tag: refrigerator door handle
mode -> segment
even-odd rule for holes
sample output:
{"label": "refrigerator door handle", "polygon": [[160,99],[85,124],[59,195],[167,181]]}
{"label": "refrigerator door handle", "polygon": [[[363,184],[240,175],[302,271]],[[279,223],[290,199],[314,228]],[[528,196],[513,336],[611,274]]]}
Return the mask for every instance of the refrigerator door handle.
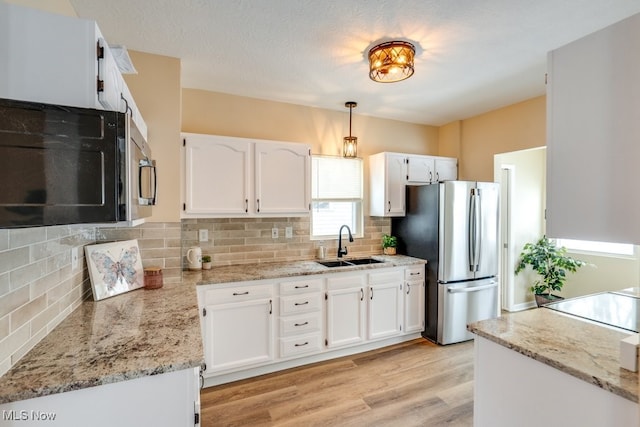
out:
{"label": "refrigerator door handle", "polygon": [[480,216],[480,210],[478,206],[479,202],[479,190],[478,188],[471,189],[470,198],[469,225],[469,267],[471,272],[476,272],[479,268],[479,263],[478,258],[480,247],[480,223],[481,225]]}
{"label": "refrigerator door handle", "polygon": [[480,286],[464,288],[447,288],[447,292],[450,293],[467,293],[479,291],[496,287],[497,286],[497,282],[493,281],[489,284]]}

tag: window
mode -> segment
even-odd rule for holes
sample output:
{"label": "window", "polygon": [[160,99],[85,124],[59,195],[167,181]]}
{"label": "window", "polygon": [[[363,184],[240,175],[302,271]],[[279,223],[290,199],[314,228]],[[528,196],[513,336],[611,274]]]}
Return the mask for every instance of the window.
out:
{"label": "window", "polygon": [[629,256],[634,256],[634,245],[630,244],[603,242],[564,239],[556,239],[556,245],[560,247],[564,246],[571,251],[587,252],[614,255]]}
{"label": "window", "polygon": [[340,157],[318,156],[312,156],[312,200],[311,239],[336,238],[341,226],[345,224],[349,226],[354,236],[363,237],[362,186],[362,159],[348,159]]}

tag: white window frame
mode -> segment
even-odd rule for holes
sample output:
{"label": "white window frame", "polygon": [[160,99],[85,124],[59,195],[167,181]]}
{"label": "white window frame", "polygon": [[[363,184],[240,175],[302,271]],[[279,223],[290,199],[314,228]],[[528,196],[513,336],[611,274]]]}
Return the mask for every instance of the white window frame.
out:
{"label": "white window frame", "polygon": [[601,242],[570,239],[555,239],[556,245],[559,247],[566,247],[569,252],[582,254],[611,257],[633,259],[637,258],[637,251],[636,246],[632,244]]}
{"label": "white window frame", "polygon": [[336,224],[335,229],[332,233],[323,235],[313,235],[314,225],[314,208],[316,203],[330,202],[349,203],[353,204],[354,217],[352,222],[356,225],[351,230],[353,237],[362,238],[364,235],[364,223],[363,200],[363,170],[362,159],[344,159],[340,157],[312,155],[312,175],[316,173],[315,167],[316,163],[313,160],[314,157],[332,158],[341,161],[360,161],[360,184],[359,197],[346,198],[344,197],[339,198],[321,197],[312,190],[311,209],[310,240],[325,240],[338,239],[338,234],[342,224]]}

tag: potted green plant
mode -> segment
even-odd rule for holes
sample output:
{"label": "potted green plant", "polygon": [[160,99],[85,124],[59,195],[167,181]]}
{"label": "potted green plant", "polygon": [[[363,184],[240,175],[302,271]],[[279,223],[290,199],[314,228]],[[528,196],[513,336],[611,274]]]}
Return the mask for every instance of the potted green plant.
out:
{"label": "potted green plant", "polygon": [[203,255],[202,258],[202,269],[207,270],[211,269],[212,267],[212,259],[210,255]]}
{"label": "potted green plant", "polygon": [[397,241],[397,237],[386,234],[383,234],[382,241],[383,253],[387,255],[395,255],[396,253]]}
{"label": "potted green plant", "polygon": [[529,289],[534,293],[538,307],[563,298],[551,293],[555,291],[561,291],[565,283],[567,272],[576,272],[578,268],[587,264],[583,261],[575,259],[567,255],[567,249],[564,247],[557,247],[554,242],[544,236],[535,243],[526,243],[523,248],[515,272],[517,274],[529,267],[540,276]]}

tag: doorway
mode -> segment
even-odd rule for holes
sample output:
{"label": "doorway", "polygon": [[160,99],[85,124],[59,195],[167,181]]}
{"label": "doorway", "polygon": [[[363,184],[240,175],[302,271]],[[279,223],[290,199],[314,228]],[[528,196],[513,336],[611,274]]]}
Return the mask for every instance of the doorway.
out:
{"label": "doorway", "polygon": [[514,272],[519,255],[525,243],[535,241],[545,234],[545,226],[544,213],[545,209],[546,163],[546,147],[536,148],[494,155],[494,180],[501,184],[501,222],[500,239],[501,255],[500,259],[501,271],[501,301],[502,309],[508,311],[518,311],[536,306],[535,302],[527,289],[529,281],[525,275],[516,276]]}

